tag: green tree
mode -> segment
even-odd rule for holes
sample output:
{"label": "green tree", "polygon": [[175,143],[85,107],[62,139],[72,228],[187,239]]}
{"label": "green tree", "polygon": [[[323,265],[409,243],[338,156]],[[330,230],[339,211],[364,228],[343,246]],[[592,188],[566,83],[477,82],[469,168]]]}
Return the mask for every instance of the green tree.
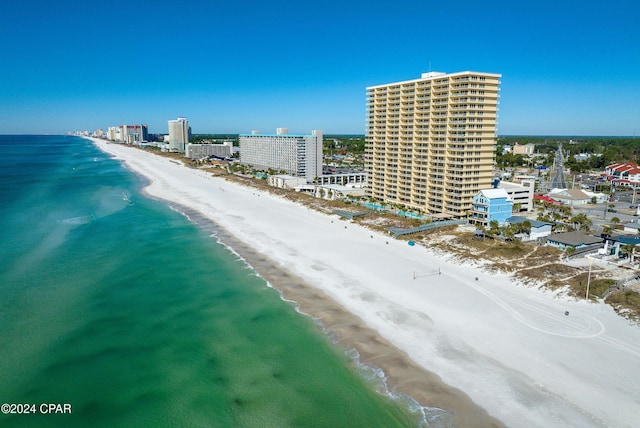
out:
{"label": "green tree", "polygon": [[607,225],[603,226],[601,235],[605,237],[610,237],[613,232],[613,228],[610,226]]}
{"label": "green tree", "polygon": [[570,219],[570,221],[573,225],[575,229],[581,230],[584,231],[588,231],[592,225],[592,221],[588,218],[586,214],[582,213],[580,213]]}
{"label": "green tree", "polygon": [[633,261],[633,257],[635,250],[635,245],[629,244],[620,247],[620,249],[619,254],[625,257],[631,257],[631,261]]}

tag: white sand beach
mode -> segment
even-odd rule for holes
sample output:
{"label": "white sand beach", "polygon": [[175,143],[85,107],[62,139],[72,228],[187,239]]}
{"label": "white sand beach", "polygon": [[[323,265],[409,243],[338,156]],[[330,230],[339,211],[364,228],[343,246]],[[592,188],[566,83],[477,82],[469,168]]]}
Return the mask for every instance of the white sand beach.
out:
{"label": "white sand beach", "polygon": [[[640,328],[621,318],[607,305],[572,300],[517,283],[510,276],[491,274],[469,265],[463,265],[418,245],[413,246],[332,216],[325,215],[270,194],[236,184],[181,165],[171,160],[129,147],[93,139],[99,148],[125,161],[131,169],[151,180],[146,190],[150,195],[193,209],[303,281],[306,285],[321,291],[361,320],[364,324],[404,353],[419,367],[440,377],[444,383],[464,392],[490,415],[509,427],[637,427],[640,420]],[[458,426],[487,426],[482,418],[475,421],[465,419]],[[420,387],[390,382],[389,388],[410,391]],[[375,363],[375,356],[369,355],[367,363]],[[453,403],[448,411],[457,412]]]}

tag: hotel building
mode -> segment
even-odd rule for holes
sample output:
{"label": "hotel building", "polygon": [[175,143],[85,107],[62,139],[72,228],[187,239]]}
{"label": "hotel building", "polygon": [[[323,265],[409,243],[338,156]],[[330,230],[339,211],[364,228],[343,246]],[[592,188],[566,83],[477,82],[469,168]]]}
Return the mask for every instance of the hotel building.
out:
{"label": "hotel building", "polygon": [[190,128],[187,119],[183,117],[179,117],[178,119],[168,121],[169,136],[168,140],[168,151],[181,153],[185,153],[186,144],[188,144],[190,135]]}
{"label": "hotel building", "polygon": [[116,141],[125,143],[138,145],[143,142],[148,140],[148,130],[147,125],[123,125],[116,127],[109,127],[107,133],[107,138],[112,141]]}
{"label": "hotel building", "polygon": [[288,134],[287,128],[278,128],[277,134],[259,134],[256,130],[249,134],[243,134],[239,136],[240,162],[258,169],[266,170],[270,169],[297,177],[304,177],[310,182],[322,175],[322,155],[323,135],[322,131],[314,130],[309,135],[295,134]]}
{"label": "hotel building", "polygon": [[188,143],[185,147],[185,156],[191,159],[200,159],[212,156],[223,158],[229,158],[232,156],[233,144],[232,142],[224,142],[221,144],[196,144]]}
{"label": "hotel building", "polygon": [[471,211],[473,198],[480,190],[491,187],[494,158],[500,75],[467,71],[449,74],[434,72],[425,73],[418,79],[367,87],[366,171],[369,177],[367,195],[387,203],[394,203],[442,217],[466,217]]}

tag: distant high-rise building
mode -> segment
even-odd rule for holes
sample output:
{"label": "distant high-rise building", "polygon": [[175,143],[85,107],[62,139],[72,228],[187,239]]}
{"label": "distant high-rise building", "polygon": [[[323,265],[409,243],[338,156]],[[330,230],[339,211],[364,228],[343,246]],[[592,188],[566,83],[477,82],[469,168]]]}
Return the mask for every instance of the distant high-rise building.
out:
{"label": "distant high-rise building", "polygon": [[309,135],[297,134],[288,134],[287,128],[278,128],[277,134],[259,134],[256,130],[249,134],[243,134],[239,136],[240,163],[251,165],[256,168],[265,170],[272,169],[278,172],[283,171],[287,174],[305,178],[310,182],[322,175],[322,153],[323,135],[322,131],[314,130]]}
{"label": "distant high-rise building", "polygon": [[190,134],[190,130],[189,125],[187,119],[183,117],[179,117],[177,120],[168,120],[169,136],[169,151],[184,153],[185,151],[186,145],[189,141]]}
{"label": "distant high-rise building", "polygon": [[116,127],[109,127],[107,133],[107,139],[111,141],[117,141],[118,133],[118,128]]}
{"label": "distant high-rise building", "polygon": [[122,125],[119,127],[120,131],[120,140],[127,144],[138,144],[148,140],[148,136],[147,125]]}
{"label": "distant high-rise building", "polygon": [[138,144],[148,140],[148,134],[147,125],[122,125],[115,127],[109,127],[106,135],[109,140],[114,141],[123,142],[127,144]]}
{"label": "distant high-rise building", "polygon": [[436,72],[425,73],[418,79],[367,87],[366,170],[369,176],[367,195],[388,203],[401,204],[408,208],[445,216],[464,217],[471,211],[473,198],[480,190],[491,187],[494,158],[500,75],[467,71],[449,74]]}

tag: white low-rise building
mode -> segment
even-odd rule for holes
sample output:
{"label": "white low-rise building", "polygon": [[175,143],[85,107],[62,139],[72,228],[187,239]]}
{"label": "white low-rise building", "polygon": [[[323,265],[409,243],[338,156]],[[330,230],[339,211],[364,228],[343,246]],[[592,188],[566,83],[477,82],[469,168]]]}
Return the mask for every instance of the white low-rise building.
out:
{"label": "white low-rise building", "polygon": [[640,233],[640,223],[636,222],[632,222],[624,224],[624,232],[636,234]]}
{"label": "white low-rise building", "polygon": [[300,186],[306,185],[307,183],[306,178],[300,177],[296,177],[289,175],[269,175],[267,179],[268,184],[274,187],[293,190]]}
{"label": "white low-rise building", "polygon": [[548,236],[552,233],[553,224],[551,223],[534,220],[519,216],[511,216],[506,221],[507,224],[521,224],[528,221],[531,226],[527,235],[518,236],[524,241],[534,241],[540,238]]}
{"label": "white low-rise building", "polygon": [[604,203],[608,201],[609,199],[609,195],[604,193],[596,193],[583,189],[582,192],[591,198],[592,201],[595,196],[596,200],[596,203]]}
{"label": "white low-rise building", "polygon": [[584,191],[577,189],[552,189],[546,196],[556,201],[570,206],[583,205],[591,202],[592,197],[588,196]]}
{"label": "white low-rise building", "polygon": [[318,185],[316,191],[315,196],[321,198],[331,200],[344,199],[348,197],[360,197],[365,196],[365,191],[362,186],[354,185],[346,185],[346,186],[335,184],[329,184],[325,185]]}

